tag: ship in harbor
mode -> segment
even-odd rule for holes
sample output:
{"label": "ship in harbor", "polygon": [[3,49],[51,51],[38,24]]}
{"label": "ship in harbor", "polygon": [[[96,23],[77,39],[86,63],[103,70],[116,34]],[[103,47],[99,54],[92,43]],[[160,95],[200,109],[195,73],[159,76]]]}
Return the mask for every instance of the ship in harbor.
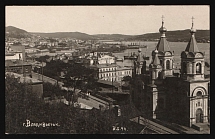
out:
{"label": "ship in harbor", "polygon": [[138,45],[138,43],[132,43],[128,45],[127,49],[136,49],[143,48],[147,48],[147,45],[140,45],[140,41]]}

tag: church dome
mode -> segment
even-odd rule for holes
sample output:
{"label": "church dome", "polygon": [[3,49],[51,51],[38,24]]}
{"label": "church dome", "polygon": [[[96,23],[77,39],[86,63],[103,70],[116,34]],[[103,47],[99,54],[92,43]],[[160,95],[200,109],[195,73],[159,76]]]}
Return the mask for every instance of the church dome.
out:
{"label": "church dome", "polygon": [[167,30],[163,25],[162,23],[162,26],[159,30],[160,34],[161,33],[167,32]]}
{"label": "church dome", "polygon": [[193,33],[191,34],[196,33],[196,29],[192,27],[190,30],[190,33]]}

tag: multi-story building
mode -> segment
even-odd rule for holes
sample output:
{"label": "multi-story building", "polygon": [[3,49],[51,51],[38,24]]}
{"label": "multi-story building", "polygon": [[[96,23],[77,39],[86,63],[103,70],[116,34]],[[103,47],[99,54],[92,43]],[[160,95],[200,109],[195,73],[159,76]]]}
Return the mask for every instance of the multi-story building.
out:
{"label": "multi-story building", "polygon": [[12,46],[14,45],[10,46],[9,46],[11,50],[16,51],[21,51],[22,53],[22,59],[25,61],[26,60],[25,55],[25,46],[19,45],[18,46],[16,45]]}
{"label": "multi-story building", "polygon": [[20,60],[14,60],[16,61],[10,60],[5,60],[5,71],[8,72],[12,72],[25,75],[31,77],[32,75],[31,70],[32,72],[32,65],[28,63],[24,62]]}
{"label": "multi-story building", "polygon": [[20,51],[15,51],[11,52],[5,52],[5,60],[23,60],[22,52]]}
{"label": "multi-story building", "polygon": [[86,57],[89,62],[88,62],[91,68],[96,68],[96,69],[98,73],[98,78],[101,80],[112,81],[121,82],[123,77],[126,76],[132,76],[132,69],[130,68],[125,67],[121,67],[116,64],[115,57],[101,52],[92,52],[94,53],[90,53],[89,56]]}

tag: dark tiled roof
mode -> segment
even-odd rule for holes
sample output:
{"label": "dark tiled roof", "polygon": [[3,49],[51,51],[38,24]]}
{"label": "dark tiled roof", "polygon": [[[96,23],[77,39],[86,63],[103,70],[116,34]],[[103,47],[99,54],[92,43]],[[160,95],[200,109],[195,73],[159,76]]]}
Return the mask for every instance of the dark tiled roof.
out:
{"label": "dark tiled roof", "polygon": [[16,66],[27,65],[31,65],[31,64],[24,62],[21,60],[5,60],[5,66]]}
{"label": "dark tiled roof", "polygon": [[161,37],[156,47],[159,52],[171,51],[170,50],[169,44],[165,37]]}
{"label": "dark tiled roof", "polygon": [[152,64],[155,65],[160,65],[160,61],[156,53],[155,56],[153,58]]}
{"label": "dark tiled roof", "polygon": [[99,80],[96,82],[109,85],[120,86],[120,83],[116,82],[109,81],[105,80]]}
{"label": "dark tiled roof", "polygon": [[196,40],[194,35],[192,35],[185,50],[185,51],[190,52],[199,52],[199,49],[198,49]]}

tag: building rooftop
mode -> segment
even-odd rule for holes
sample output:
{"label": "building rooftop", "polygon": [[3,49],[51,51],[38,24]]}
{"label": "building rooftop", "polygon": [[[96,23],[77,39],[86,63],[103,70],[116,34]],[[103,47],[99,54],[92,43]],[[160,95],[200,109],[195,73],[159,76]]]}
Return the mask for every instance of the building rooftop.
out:
{"label": "building rooftop", "polygon": [[115,82],[104,80],[99,80],[96,82],[109,85],[113,86],[111,85],[116,86],[118,86],[116,87],[120,86],[120,83],[116,82]]}
{"label": "building rooftop", "polygon": [[20,82],[24,83],[23,82],[34,84],[36,84],[41,83],[39,84],[43,83],[43,82],[37,79],[32,78],[28,77],[23,77],[23,75],[21,74],[19,74],[11,72],[6,72],[7,75],[14,75],[16,79],[17,78],[19,77],[20,78]]}
{"label": "building rooftop", "polygon": [[25,62],[21,60],[5,60],[5,66],[17,66],[28,65],[32,65],[29,63]]}
{"label": "building rooftop", "polygon": [[118,66],[115,64],[98,64],[96,65],[91,65],[91,67],[103,68],[116,67]]}

